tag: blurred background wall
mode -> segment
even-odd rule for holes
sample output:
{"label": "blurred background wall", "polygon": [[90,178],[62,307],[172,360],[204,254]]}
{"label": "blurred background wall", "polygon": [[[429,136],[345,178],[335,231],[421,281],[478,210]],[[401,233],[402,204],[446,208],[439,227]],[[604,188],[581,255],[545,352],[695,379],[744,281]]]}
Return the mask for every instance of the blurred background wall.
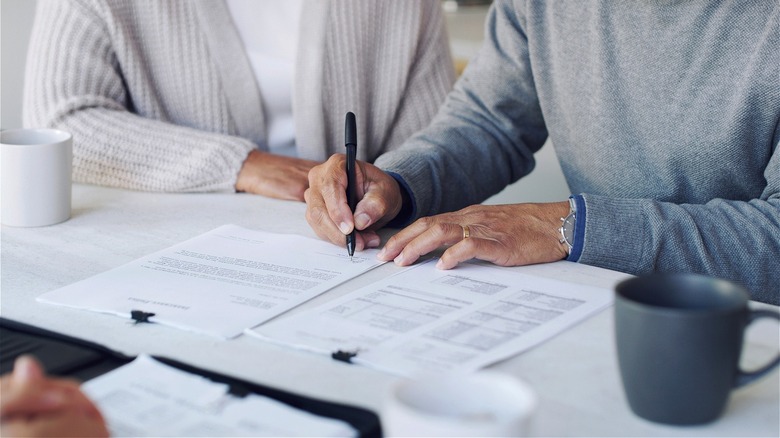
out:
{"label": "blurred background wall", "polygon": [[35,0],[0,0],[0,125],[1,129],[17,128],[22,126],[21,110],[24,74],[24,67],[26,55],[36,2]]}

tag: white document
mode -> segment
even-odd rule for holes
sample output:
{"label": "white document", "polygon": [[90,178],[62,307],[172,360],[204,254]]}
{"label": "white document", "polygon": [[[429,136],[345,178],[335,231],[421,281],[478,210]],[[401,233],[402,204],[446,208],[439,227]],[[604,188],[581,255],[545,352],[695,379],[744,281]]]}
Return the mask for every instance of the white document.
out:
{"label": "white document", "polygon": [[202,235],[108,271],[40,296],[37,301],[103,312],[129,317],[133,310],[154,314],[149,321],[228,338],[240,335],[244,329],[256,326],[326,291],[383,263],[376,259],[377,249],[367,250],[350,259],[345,248],[315,239],[289,234],[279,234],[250,230],[233,225],[225,225]]}
{"label": "white document", "polygon": [[432,260],[369,285],[325,304],[247,331],[251,335],[270,341],[329,354],[338,351],[357,354],[351,362],[365,364],[393,373],[404,375],[435,372],[469,372],[514,355],[546,340],[611,304],[613,295],[610,289],[579,285],[520,273],[515,270],[465,263],[452,270],[438,270]]}
{"label": "white document", "polygon": [[130,363],[84,383],[82,388],[98,407],[105,419],[112,436],[344,436],[356,436],[356,431],[346,422],[312,414],[260,395],[250,395],[243,398],[235,397],[229,394],[227,385],[216,383],[202,377],[179,370],[142,355]]}

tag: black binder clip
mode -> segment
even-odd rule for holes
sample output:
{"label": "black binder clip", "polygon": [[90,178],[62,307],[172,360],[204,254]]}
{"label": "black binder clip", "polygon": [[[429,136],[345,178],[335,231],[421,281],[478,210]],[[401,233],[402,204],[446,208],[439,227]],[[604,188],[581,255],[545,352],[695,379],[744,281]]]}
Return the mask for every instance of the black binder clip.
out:
{"label": "black binder clip", "polygon": [[345,351],[339,350],[332,353],[331,357],[336,360],[348,363],[352,363],[351,359],[357,356],[358,353],[357,350],[353,351]]}
{"label": "black binder clip", "polygon": [[131,318],[135,324],[142,323],[150,323],[149,318],[155,316],[155,313],[146,312],[138,310],[131,310]]}

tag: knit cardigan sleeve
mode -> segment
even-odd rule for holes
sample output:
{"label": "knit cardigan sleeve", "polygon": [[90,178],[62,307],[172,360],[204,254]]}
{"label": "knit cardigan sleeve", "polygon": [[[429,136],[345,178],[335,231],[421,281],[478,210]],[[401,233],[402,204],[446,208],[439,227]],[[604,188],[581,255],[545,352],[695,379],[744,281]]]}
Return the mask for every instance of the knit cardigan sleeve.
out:
{"label": "knit cardigan sleeve", "polygon": [[[24,98],[24,125],[30,127],[54,127],[71,132],[74,140],[74,181],[149,191],[199,191],[232,190],[239,170],[249,151],[256,147],[251,141],[228,134],[234,130],[224,101],[200,102],[202,107],[212,106],[211,112],[221,113],[221,118],[205,113],[203,119],[216,120],[208,130],[174,122],[176,112],[156,101],[154,86],[159,84],[148,78],[143,64],[120,64],[120,60],[130,59],[145,50],[140,41],[122,32],[121,16],[99,2],[61,1],[40,0],[38,4],[29,49]],[[217,89],[215,75],[202,65],[194,65],[191,77],[176,78],[182,88],[194,87],[193,82],[201,81]],[[183,107],[194,103],[183,100],[177,104]],[[132,95],[127,89],[130,83],[136,87]],[[174,64],[173,54],[163,54]],[[196,39],[194,51],[200,49]],[[182,25],[191,17],[184,16]]]}
{"label": "knit cardigan sleeve", "polygon": [[[25,126],[58,127],[74,134],[74,181],[152,191],[197,191],[232,190],[244,159],[253,148],[266,149],[265,130],[260,96],[245,53],[224,3],[217,1],[97,0],[40,0],[29,48],[24,110]],[[372,161],[383,152],[394,149],[430,121],[455,79],[439,0],[399,0],[391,2],[365,2],[361,0],[313,1],[304,2],[305,26],[302,30],[294,92],[297,146],[300,157],[322,161],[332,153],[343,152],[343,115],[348,110],[358,114],[359,158]]]}

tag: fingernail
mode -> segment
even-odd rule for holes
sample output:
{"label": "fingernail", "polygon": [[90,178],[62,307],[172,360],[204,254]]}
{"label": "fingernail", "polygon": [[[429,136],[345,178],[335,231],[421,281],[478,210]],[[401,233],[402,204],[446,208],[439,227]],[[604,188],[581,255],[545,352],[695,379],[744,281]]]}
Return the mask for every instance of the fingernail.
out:
{"label": "fingernail", "polygon": [[365,213],[359,213],[355,218],[355,224],[356,228],[361,229],[361,230],[366,228],[370,223],[370,217]]}
{"label": "fingernail", "polygon": [[41,375],[41,371],[35,361],[28,356],[20,356],[16,361],[14,365],[14,374],[18,380],[24,382],[31,381],[37,378]]}
{"label": "fingernail", "polygon": [[401,264],[404,262],[404,254],[402,253],[400,253],[394,260],[395,263],[400,265]]}
{"label": "fingernail", "polygon": [[339,226],[340,230],[343,234],[347,234],[350,233],[351,229],[349,225],[345,222],[342,222]]}
{"label": "fingernail", "polygon": [[439,259],[436,264],[435,267],[438,269],[444,269],[443,267],[443,263],[441,259]]}
{"label": "fingernail", "polygon": [[381,260],[385,260],[386,254],[386,246],[384,249],[383,247],[377,255],[377,258]]}

